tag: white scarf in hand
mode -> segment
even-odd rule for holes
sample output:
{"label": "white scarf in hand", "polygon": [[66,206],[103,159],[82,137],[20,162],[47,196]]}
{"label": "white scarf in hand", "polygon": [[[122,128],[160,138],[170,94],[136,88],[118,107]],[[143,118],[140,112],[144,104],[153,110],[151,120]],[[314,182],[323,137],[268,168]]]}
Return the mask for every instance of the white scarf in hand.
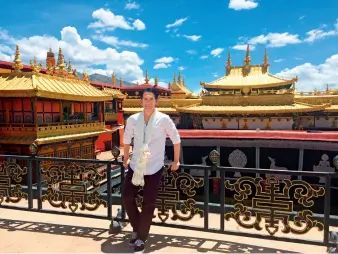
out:
{"label": "white scarf in hand", "polygon": [[154,127],[156,118],[157,109],[155,109],[155,110],[151,116],[145,129],[144,112],[143,110],[139,115],[136,125],[136,134],[138,138],[142,145],[140,149],[140,153],[138,158],[137,159],[133,174],[132,183],[136,186],[144,186],[144,176],[146,168],[147,163],[151,155],[150,150],[148,145],[150,141]]}

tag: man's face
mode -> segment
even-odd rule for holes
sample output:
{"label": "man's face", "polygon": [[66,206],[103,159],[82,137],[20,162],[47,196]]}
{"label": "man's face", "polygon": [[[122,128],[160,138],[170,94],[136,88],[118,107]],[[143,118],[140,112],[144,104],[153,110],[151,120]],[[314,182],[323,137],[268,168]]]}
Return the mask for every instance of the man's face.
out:
{"label": "man's face", "polygon": [[157,104],[157,100],[155,98],[154,94],[150,92],[145,92],[143,95],[141,102],[143,107],[145,111],[150,112],[152,112],[155,108]]}

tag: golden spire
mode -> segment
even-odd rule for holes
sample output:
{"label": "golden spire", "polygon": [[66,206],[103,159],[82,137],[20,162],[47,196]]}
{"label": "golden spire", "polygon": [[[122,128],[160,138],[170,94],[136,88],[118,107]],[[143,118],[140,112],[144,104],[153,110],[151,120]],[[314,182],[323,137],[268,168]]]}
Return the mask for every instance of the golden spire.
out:
{"label": "golden spire", "polygon": [[63,71],[63,70],[65,66],[64,57],[62,51],[62,50],[59,46],[59,49],[58,62],[57,61],[59,69],[61,71]]}
{"label": "golden spire", "polygon": [[115,86],[116,86],[116,76],[114,72],[112,75],[112,85]]}
{"label": "golden spire", "polygon": [[265,47],[264,57],[263,62],[265,67],[266,66],[268,65],[268,55],[267,50]]}
{"label": "golden spire", "polygon": [[22,70],[21,69],[23,68],[22,62],[21,64],[20,50],[18,44],[16,47],[15,57],[12,67],[14,70],[14,71],[18,72]]}
{"label": "golden spire", "polygon": [[37,64],[36,57],[34,57],[34,59],[33,63],[31,59],[30,61],[30,65],[34,73],[39,73],[42,67],[42,64],[41,63]]}
{"label": "golden spire", "polygon": [[185,86],[185,81],[184,77],[182,78],[183,82],[183,86]]}
{"label": "golden spire", "polygon": [[250,52],[250,48],[248,43],[247,47],[246,54],[245,58],[244,63],[245,66],[249,66],[251,62]]}
{"label": "golden spire", "polygon": [[228,55],[227,64],[227,68],[231,68],[232,61],[231,60],[231,54],[229,50]]}
{"label": "golden spire", "polygon": [[326,92],[329,92],[329,86],[330,85],[326,84]]}
{"label": "golden spire", "polygon": [[179,70],[178,79],[177,81],[180,85],[182,81],[181,78],[181,72]]}
{"label": "golden spire", "polygon": [[169,80],[168,85],[168,89],[171,90],[171,84]]}
{"label": "golden spire", "polygon": [[123,81],[121,77],[120,76],[119,84],[120,82],[120,87],[124,86],[123,85]]}
{"label": "golden spire", "polygon": [[148,74],[148,70],[146,70],[146,73],[145,82],[147,85],[149,81]]}
{"label": "golden spire", "polygon": [[67,71],[70,73],[72,73],[72,66],[71,61],[69,58]]}
{"label": "golden spire", "polygon": [[176,81],[176,73],[174,73],[174,77],[173,82],[175,85]]}
{"label": "golden spire", "polygon": [[155,80],[155,85],[153,86],[158,86],[158,77],[156,77]]}

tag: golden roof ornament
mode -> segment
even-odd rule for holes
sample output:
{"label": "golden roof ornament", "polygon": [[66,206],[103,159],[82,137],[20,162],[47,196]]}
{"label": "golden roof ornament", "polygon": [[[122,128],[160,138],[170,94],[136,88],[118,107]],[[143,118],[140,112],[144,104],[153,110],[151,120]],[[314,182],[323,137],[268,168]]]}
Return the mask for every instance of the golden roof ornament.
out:
{"label": "golden roof ornament", "polygon": [[176,73],[174,73],[173,85],[174,84],[176,83]]}
{"label": "golden roof ornament", "polygon": [[64,58],[61,47],[59,47],[59,48],[58,63],[57,61],[59,69],[61,72],[64,70],[65,66]]}
{"label": "golden roof ornament", "polygon": [[180,85],[182,83],[181,76],[181,72],[179,70],[178,79],[177,81]]}
{"label": "golden roof ornament", "polygon": [[70,58],[68,62],[67,71],[70,73],[72,73],[72,66]]}
{"label": "golden roof ornament", "polygon": [[112,85],[115,86],[116,86],[116,76],[114,72],[112,75]]}
{"label": "golden roof ornament", "polygon": [[121,77],[120,76],[119,84],[120,82],[120,87],[124,86],[123,85],[123,81]]}
{"label": "golden roof ornament", "polygon": [[248,43],[247,47],[246,54],[244,62],[244,64],[247,68],[250,64],[251,62],[250,52],[250,48]]}
{"label": "golden roof ornament", "polygon": [[168,85],[168,89],[171,90],[171,84],[169,80]]}
{"label": "golden roof ornament", "polygon": [[226,68],[226,75],[229,75],[230,73],[232,63],[231,58],[231,54],[229,50],[228,55],[228,56]]}
{"label": "golden roof ornament", "polygon": [[153,86],[158,86],[158,77],[156,77],[155,80],[155,85]]}
{"label": "golden roof ornament", "polygon": [[36,73],[36,74],[40,72],[42,68],[42,64],[41,63],[37,64],[36,57],[34,57],[34,59],[33,63],[31,59],[30,61],[30,65],[34,73]]}
{"label": "golden roof ornament", "polygon": [[264,66],[268,66],[269,65],[268,60],[268,55],[267,50],[265,47],[264,58],[263,60]]}
{"label": "golden roof ornament", "polygon": [[146,73],[145,82],[147,85],[149,81],[148,74],[148,70],[146,70]]}
{"label": "golden roof ornament", "polygon": [[185,79],[183,77],[183,86],[185,86]]}
{"label": "golden roof ornament", "polygon": [[22,62],[21,64],[20,50],[18,45],[16,45],[15,59],[14,59],[12,67],[13,68],[15,72],[20,72],[23,67]]}
{"label": "golden roof ornament", "polygon": [[89,81],[89,76],[84,70],[82,74],[83,76],[83,80],[85,81]]}

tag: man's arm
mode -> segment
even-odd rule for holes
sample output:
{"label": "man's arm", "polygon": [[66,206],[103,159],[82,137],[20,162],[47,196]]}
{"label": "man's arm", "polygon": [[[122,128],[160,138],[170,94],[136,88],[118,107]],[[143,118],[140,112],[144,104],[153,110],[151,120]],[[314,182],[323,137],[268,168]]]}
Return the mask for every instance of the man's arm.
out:
{"label": "man's arm", "polygon": [[174,166],[172,165],[173,170],[176,170],[178,167],[180,159],[181,141],[179,134],[175,125],[173,121],[170,117],[167,118],[166,127],[166,132],[169,137],[173,143],[174,145],[174,160],[175,168],[173,168]]}
{"label": "man's arm", "polygon": [[131,141],[134,136],[132,123],[132,119],[129,117],[126,122],[126,127],[124,133],[123,139],[124,147],[124,162],[123,160],[124,167],[127,167],[129,162],[129,154]]}

